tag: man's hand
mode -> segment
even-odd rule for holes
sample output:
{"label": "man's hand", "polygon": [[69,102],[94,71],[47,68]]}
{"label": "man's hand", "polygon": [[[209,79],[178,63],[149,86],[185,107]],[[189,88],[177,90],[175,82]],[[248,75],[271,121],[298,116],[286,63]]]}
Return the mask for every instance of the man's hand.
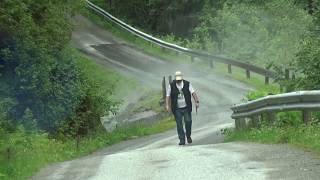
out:
{"label": "man's hand", "polygon": [[199,99],[196,93],[194,92],[192,95],[194,99],[196,108],[197,110],[199,107]]}
{"label": "man's hand", "polygon": [[196,102],[196,105],[195,103],[197,110],[199,107],[199,102],[200,101]]}

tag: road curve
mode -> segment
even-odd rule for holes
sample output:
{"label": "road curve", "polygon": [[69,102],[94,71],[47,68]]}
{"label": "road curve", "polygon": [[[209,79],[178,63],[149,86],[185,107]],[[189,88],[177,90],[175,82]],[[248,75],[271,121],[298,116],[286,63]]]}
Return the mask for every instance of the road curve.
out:
{"label": "road curve", "polygon": [[320,172],[320,163],[319,158],[309,152],[298,150],[286,145],[265,145],[250,143],[222,143],[223,139],[219,129],[232,126],[233,122],[230,117],[231,113],[229,108],[233,103],[238,103],[251,88],[240,82],[212,73],[207,73],[189,64],[181,64],[165,61],[151,56],[135,47],[115,38],[108,32],[81,16],[77,16],[72,41],[74,46],[103,66],[110,67],[125,75],[136,78],[144,86],[151,89],[160,90],[161,76],[172,74],[177,70],[184,72],[186,79],[190,80],[200,96],[201,108],[198,115],[193,114],[193,144],[182,147],[177,146],[178,139],[174,129],[164,133],[122,142],[82,158],[53,165],[43,169],[31,179],[52,180],[84,180],[88,179],[97,180],[147,180],[151,179],[160,180],[222,179],[317,179]]}

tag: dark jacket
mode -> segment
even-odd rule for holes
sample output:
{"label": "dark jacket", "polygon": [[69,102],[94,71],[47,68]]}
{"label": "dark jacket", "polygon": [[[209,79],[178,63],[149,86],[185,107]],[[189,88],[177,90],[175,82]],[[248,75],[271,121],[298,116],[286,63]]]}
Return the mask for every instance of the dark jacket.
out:
{"label": "dark jacket", "polygon": [[[171,89],[171,95],[170,93],[171,101],[171,109],[174,114],[177,109],[177,104],[179,91],[176,85],[176,79],[175,81],[174,79],[170,85]],[[183,81],[184,85],[182,91],[183,92],[187,107],[186,107],[189,112],[192,112],[192,107],[191,92],[190,94],[189,87],[190,83],[188,81],[184,80]]]}

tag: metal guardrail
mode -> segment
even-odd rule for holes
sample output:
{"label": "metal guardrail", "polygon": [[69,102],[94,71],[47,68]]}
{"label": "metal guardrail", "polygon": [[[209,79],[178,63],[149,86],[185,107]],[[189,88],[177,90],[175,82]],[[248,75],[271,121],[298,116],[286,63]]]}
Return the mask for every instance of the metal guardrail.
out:
{"label": "metal guardrail", "polygon": [[236,105],[231,108],[233,112],[231,117],[235,120],[236,128],[239,129],[244,128],[250,125],[257,126],[262,117],[261,116],[262,114],[266,114],[269,121],[271,124],[275,120],[276,116],[275,116],[277,112],[290,111],[302,111],[303,116],[303,120],[306,124],[310,121],[311,115],[311,111],[320,110],[320,90],[313,91],[301,91],[281,94],[275,95],[270,95],[259,99]]}
{"label": "metal guardrail", "polygon": [[252,72],[265,76],[265,83],[269,85],[269,78],[275,78],[275,74],[274,72],[254,65],[245,63],[232,59],[221,56],[218,56],[214,55],[204,52],[194,50],[183,47],[170,43],[164,41],[136,29],[113,16],[112,15],[88,0],[86,0],[87,6],[94,11],[102,15],[110,20],[122,28],[143,39],[150,42],[158,45],[164,48],[173,50],[174,51],[180,52],[188,54],[191,58],[193,61],[194,57],[203,58],[208,61],[210,62],[210,66],[213,67],[213,61],[223,63],[228,65],[228,72],[232,74],[231,66],[235,66],[246,70],[247,78],[250,78],[250,72]]}

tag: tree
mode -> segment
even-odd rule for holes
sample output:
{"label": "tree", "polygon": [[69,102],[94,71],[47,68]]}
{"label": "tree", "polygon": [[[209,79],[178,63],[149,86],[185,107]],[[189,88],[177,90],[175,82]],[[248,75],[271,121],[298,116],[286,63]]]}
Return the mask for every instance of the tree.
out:
{"label": "tree", "polygon": [[307,31],[312,22],[312,18],[301,8],[285,0],[277,1],[271,1],[260,3],[251,1],[239,3],[235,3],[231,0],[225,2],[223,9],[219,10],[215,10],[208,2],[204,9],[200,25],[195,30],[195,34],[201,38],[201,42],[205,45],[205,50],[209,50],[214,53],[222,53],[227,56],[248,62],[258,64],[263,64],[266,66],[271,62],[277,65],[290,66],[295,56],[299,49],[301,39]]}
{"label": "tree", "polygon": [[[27,124],[32,121],[36,121],[39,128],[48,132],[53,133],[59,129],[61,122],[82,117],[80,112],[77,111],[86,98],[91,98],[92,94],[89,94],[94,82],[87,82],[87,78],[88,74],[85,74],[85,67],[80,66],[78,62],[79,57],[69,46],[72,30],[71,17],[78,4],[70,0],[65,1],[55,0],[34,1],[28,0],[23,1],[17,0],[3,0],[0,5],[0,63],[3,67],[0,69],[5,78],[0,78],[1,87],[10,87],[2,91],[2,98],[11,98],[18,102],[6,110],[6,114],[17,122],[22,122],[26,126],[33,126],[33,123]],[[98,107],[107,109],[108,107],[103,104]],[[97,108],[91,106],[88,108]]]}
{"label": "tree", "polygon": [[299,53],[297,54],[297,58],[296,71],[301,74],[298,79],[298,84],[297,84],[299,89],[310,90],[316,90],[320,89],[320,71],[319,73],[320,65],[320,48],[319,50],[320,42],[320,38],[318,37],[309,37],[305,39],[304,38],[303,42],[303,46]]}

